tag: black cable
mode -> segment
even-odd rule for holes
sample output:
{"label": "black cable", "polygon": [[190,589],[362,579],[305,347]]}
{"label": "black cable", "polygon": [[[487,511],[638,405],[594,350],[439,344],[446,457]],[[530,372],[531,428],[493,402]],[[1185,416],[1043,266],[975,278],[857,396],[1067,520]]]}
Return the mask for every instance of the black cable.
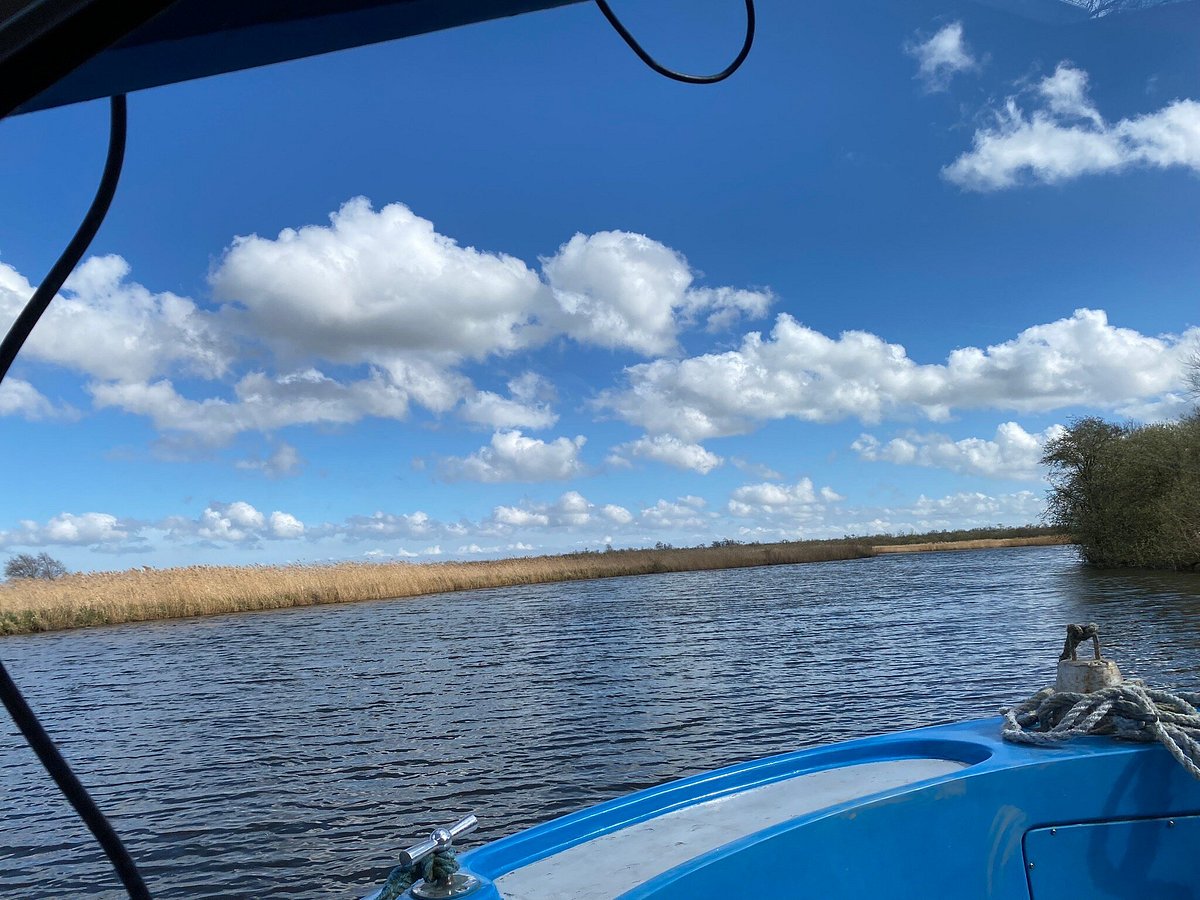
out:
{"label": "black cable", "polygon": [[[0,698],[17,727],[48,773],[102,847],[132,900],[150,900],[151,896],[131,856],[112,827],[59,751],[0,661]],[[0,347],[0,378],[2,382],[18,352],[51,301],[80,260],[95,235],[109,208],[119,179],[125,151],[127,116],[125,95],[111,97],[111,123],[109,149],[102,177],[92,204],[71,241],[13,324]]]}
{"label": "black cable", "polygon": [[716,74],[699,76],[675,71],[667,68],[659,63],[646,51],[642,47],[616,16],[606,0],[596,0],[598,7],[617,32],[644,63],[659,74],[674,80],[691,84],[713,84],[724,80],[738,70],[748,55],[753,42],[755,30],[755,15],[754,0],[745,0],[746,10],[746,31],[743,46],[734,60],[724,69]]}
{"label": "black cable", "polygon": [[120,175],[125,151],[127,118],[126,99],[124,95],[111,97],[111,118],[109,147],[104,169],[95,197],[82,222],[68,245],[11,327],[0,347],[0,383],[4,379],[12,363],[34,327],[64,282],[76,266],[94,237],[110,206]]}

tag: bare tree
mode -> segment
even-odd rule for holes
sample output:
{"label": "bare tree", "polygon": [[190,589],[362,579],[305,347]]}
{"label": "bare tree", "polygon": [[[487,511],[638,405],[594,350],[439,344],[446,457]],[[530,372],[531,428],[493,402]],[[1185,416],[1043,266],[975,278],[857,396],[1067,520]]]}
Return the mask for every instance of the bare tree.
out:
{"label": "bare tree", "polygon": [[1190,396],[1195,400],[1200,401],[1200,347],[1196,348],[1191,353],[1185,361],[1185,381],[1188,387]]}
{"label": "bare tree", "polygon": [[12,579],[32,578],[55,579],[67,574],[67,569],[63,564],[43,551],[36,556],[29,554],[19,554],[9,559],[4,568],[4,573],[7,578]]}

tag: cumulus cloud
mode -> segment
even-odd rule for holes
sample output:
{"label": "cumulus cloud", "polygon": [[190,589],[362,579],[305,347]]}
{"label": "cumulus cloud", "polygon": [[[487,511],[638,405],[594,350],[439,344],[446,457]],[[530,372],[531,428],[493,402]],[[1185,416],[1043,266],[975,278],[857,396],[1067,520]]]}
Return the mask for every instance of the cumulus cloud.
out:
{"label": "cumulus cloud", "polygon": [[482,555],[495,554],[499,552],[501,548],[497,545],[489,546],[481,546],[475,542],[470,544],[458,547],[456,552],[460,555]]}
{"label": "cumulus cloud", "polygon": [[56,405],[33,387],[29,382],[9,376],[0,385],[0,416],[17,415],[30,420],[57,419],[74,419],[78,417],[78,412],[68,405]]}
{"label": "cumulus cloud", "polygon": [[679,327],[706,314],[709,328],[727,327],[743,315],[752,318],[764,316],[773,298],[769,292],[727,289],[691,289],[695,276],[683,255],[644,235],[608,230],[588,236],[576,234],[551,257],[540,260],[556,305],[547,318],[557,329],[580,342],[602,347],[629,349],[647,356],[674,353]]}
{"label": "cumulus cloud", "polygon": [[[576,236],[545,261],[545,279],[514,256],[461,246],[400,203],[375,211],[364,198],[354,198],[330,216],[330,225],[286,229],[274,238],[237,237],[211,275],[214,296],[225,306],[217,315],[171,293],[154,293],[128,279],[130,267],[120,256],[92,257],[73,275],[29,343],[30,356],[87,374],[96,404],[150,417],[161,430],[192,433],[216,445],[243,431],[269,432],[291,424],[353,423],[366,416],[404,418],[415,403],[438,415],[457,409],[463,419],[496,429],[553,427],[553,386],[532,372],[511,380],[508,396],[475,388],[457,368],[465,362],[528,349],[561,334],[594,345],[655,353],[673,347],[678,331],[705,317],[710,328],[766,313],[770,292],[693,286],[697,276],[680,254],[644,236],[620,232]],[[232,396],[178,392],[172,374],[216,380],[266,346],[281,372],[255,371],[238,376]],[[56,411],[29,383],[15,383],[0,396],[0,412],[47,417]],[[0,263],[0,314],[14,316],[34,289],[15,269]],[[368,377],[350,381],[324,373],[327,364],[367,367]]]}
{"label": "cumulus cloud", "polygon": [[444,479],[452,481],[505,482],[532,482],[567,479],[583,472],[585,467],[579,458],[579,453],[586,441],[586,437],[578,436],[573,439],[562,437],[548,442],[526,436],[519,430],[495,432],[489,445],[464,458],[449,457],[441,461],[441,472]]}
{"label": "cumulus cloud", "polygon": [[850,505],[832,489],[815,490],[808,479],[802,479],[795,485],[746,485],[731,494],[728,510],[731,520],[742,522],[731,531],[741,540],[758,541],[833,538],[849,535],[873,535],[891,533],[909,533],[1003,525],[1024,525],[1038,521],[1044,510],[1044,497],[1040,492],[1026,491],[992,495],[979,492],[961,492],[939,497],[918,496],[916,501],[888,506]]}
{"label": "cumulus cloud", "polygon": [[679,468],[706,474],[723,463],[723,458],[707,450],[698,444],[688,444],[670,435],[658,435],[653,437],[644,436],[635,441],[622,444],[615,447],[609,461],[620,464],[627,461],[624,457],[628,456],[660,462]]}
{"label": "cumulus cloud", "polygon": [[[155,293],[129,279],[130,265],[119,256],[91,257],[74,273],[27,345],[29,356],[85,374],[95,406],[146,416],[172,439],[216,446],[247,430],[269,434],[288,425],[351,424],[369,416],[403,420],[414,406],[498,430],[551,428],[557,421],[554,386],[533,372],[510,380],[507,394],[477,388],[461,370],[472,362],[508,355],[565,337],[587,345],[654,354],[674,348],[679,331],[703,323],[712,330],[765,314],[773,298],[769,291],[698,285],[699,276],[679,253],[645,236],[617,231],[575,236],[544,261],[541,273],[510,254],[461,245],[400,203],[377,209],[358,196],[331,214],[329,224],[282,230],[276,237],[246,236],[235,238],[210,275],[217,311],[168,292]],[[50,404],[29,382],[16,383],[0,395],[0,413],[42,417],[71,414]],[[0,315],[14,317],[34,290],[12,266],[0,264]]]}
{"label": "cumulus cloud", "polygon": [[516,528],[543,527],[549,525],[549,515],[544,512],[510,506],[497,506],[493,513],[493,519],[498,525],[511,526]]}
{"label": "cumulus cloud", "polygon": [[468,421],[498,429],[511,428],[525,428],[542,429],[551,427],[559,420],[551,405],[556,398],[555,388],[549,380],[533,372],[528,372],[507,382],[510,396],[506,398],[489,391],[478,391],[464,401],[460,411],[460,416]]}
{"label": "cumulus cloud", "polygon": [[570,526],[577,526],[586,524],[590,519],[591,504],[580,494],[574,491],[569,491],[561,496],[553,507],[551,521]]}
{"label": "cumulus cloud", "polygon": [[962,22],[953,22],[945,26],[927,39],[910,41],[905,47],[906,53],[916,59],[918,64],[917,77],[929,93],[947,90],[954,76],[960,73],[979,70],[981,64],[974,58],[965,42]]}
{"label": "cumulus cloud", "polygon": [[268,456],[262,459],[256,458],[240,460],[235,463],[236,468],[253,471],[259,471],[272,478],[279,478],[297,474],[304,462],[296,448],[285,442],[280,442]]}
{"label": "cumulus cloud", "polygon": [[293,539],[301,537],[305,531],[305,525],[293,515],[279,511],[272,512],[268,521],[270,533],[273,537],[284,539]]}
{"label": "cumulus cloud", "polygon": [[412,539],[432,539],[451,533],[444,524],[434,519],[422,510],[407,514],[396,514],[377,511],[368,515],[357,515],[349,517],[340,525],[326,525],[318,533],[322,535],[340,535],[352,540],[400,537]]}
{"label": "cumulus cloud", "polygon": [[282,357],[389,366],[394,358],[415,355],[449,364],[464,359],[479,359],[535,346],[560,333],[595,346],[626,348],[651,355],[672,349],[680,325],[705,314],[710,325],[730,324],[741,315],[762,316],[771,300],[769,292],[727,288],[691,288],[696,275],[679,253],[643,235],[614,231],[575,236],[541,263],[545,281],[522,261],[506,254],[463,247],[402,204],[394,203],[375,211],[367,199],[357,196],[330,216],[330,225],[285,229],[274,239],[252,235],[236,239],[211,277],[216,298],[241,308],[246,333],[272,346]]}
{"label": "cumulus cloud", "polygon": [[137,537],[141,527],[138,523],[123,521],[108,513],[90,512],[79,514],[64,512],[41,524],[31,520],[22,520],[16,529],[0,531],[0,547],[86,546],[122,545]]}
{"label": "cumulus cloud", "polygon": [[599,514],[610,522],[619,525],[626,525],[633,521],[633,515],[627,508],[614,504],[606,504],[599,509]]}
{"label": "cumulus cloud", "polygon": [[746,432],[767,420],[789,418],[825,423],[853,417],[872,424],[889,416],[918,414],[932,420],[944,420],[956,409],[1010,409],[1029,413],[1079,405],[1116,409],[1161,396],[1182,386],[1182,361],[1200,330],[1194,327],[1182,335],[1151,337],[1109,324],[1104,311],[1080,309],[1071,317],[1026,329],[1011,340],[984,348],[968,347],[954,350],[942,364],[918,364],[902,348],[868,332],[849,331],[834,339],[805,326],[786,314],[779,315],[770,337],[749,333],[736,350],[678,360],[663,359],[626,368],[627,387],[602,393],[597,404],[653,434],[669,434],[686,443]]}
{"label": "cumulus cloud", "polygon": [[879,507],[861,507],[841,509],[827,516],[821,524],[810,524],[795,530],[758,525],[747,529],[742,533],[760,535],[834,537],[844,535],[870,535],[892,533],[918,533],[941,530],[965,529],[998,525],[1021,525],[1038,522],[1045,508],[1044,494],[1026,491],[993,495],[976,492],[963,492],[933,498],[922,495],[914,502],[902,505]]}
{"label": "cumulus cloud", "polygon": [[1018,423],[1009,421],[998,426],[993,439],[969,438],[956,441],[944,435],[911,432],[883,443],[870,434],[863,434],[851,446],[864,460],[947,469],[957,473],[1004,479],[1037,480],[1042,477],[1041,456],[1047,442],[1061,436],[1065,429],[1060,425],[1053,425],[1038,433],[1028,433]]}
{"label": "cumulus cloud", "polygon": [[995,522],[1031,522],[1037,520],[1044,509],[1044,496],[1028,490],[1014,493],[996,496],[975,492],[962,492],[935,499],[928,498],[922,495],[912,507],[913,514],[919,517],[920,531],[938,528],[959,527],[953,523],[968,522],[980,526]]}
{"label": "cumulus cloud", "polygon": [[367,378],[343,383],[312,369],[273,378],[261,372],[248,373],[235,384],[233,399],[211,398],[195,401],[180,394],[171,381],[163,379],[152,383],[94,383],[88,386],[96,408],[114,407],[150,418],[159,431],[188,433],[204,443],[219,445],[244,431],[272,432],[291,425],[332,424],[352,424],[367,416],[402,419],[408,415],[410,392],[394,384],[384,372],[372,371]]}
{"label": "cumulus cloud", "polygon": [[476,359],[530,345],[535,339],[532,318],[542,286],[536,274],[517,258],[461,246],[402,204],[391,204],[375,212],[366,198],[356,197],[330,216],[330,225],[283,230],[274,240],[255,235],[237,238],[211,277],[216,298],[242,306],[251,332],[283,353],[347,363],[377,362],[382,357],[406,351]]}
{"label": "cumulus cloud", "polygon": [[[570,529],[589,524],[592,520],[594,505],[578,492],[570,490],[551,503],[541,503],[527,502],[518,506],[498,506],[494,508],[490,522],[484,523],[481,527],[485,530],[499,530],[505,532],[515,529]],[[604,517],[612,521],[611,509],[621,509],[606,506],[602,512]]]}
{"label": "cumulus cloud", "polygon": [[733,491],[727,505],[730,515],[742,518],[753,518],[765,521],[785,520],[794,521],[816,521],[821,517],[827,504],[842,500],[841,496],[827,486],[817,490],[810,478],[802,478],[794,484],[788,485],[769,482],[741,486]]}
{"label": "cumulus cloud", "polygon": [[1138,167],[1163,169],[1177,167],[1200,172],[1200,102],[1179,98],[1157,111],[1112,122],[1104,119],[1087,95],[1087,73],[1064,62],[1039,83],[1033,97],[1038,106],[1027,114],[1017,97],[1009,97],[988,126],[975,131],[972,149],[941,170],[944,178],[968,190],[993,191],[1030,183],[1058,183],[1089,174],[1115,173]]}
{"label": "cumulus cloud", "polygon": [[178,516],[169,517],[156,525],[170,541],[199,541],[217,545],[240,544],[253,545],[268,539],[294,539],[303,536],[305,529],[302,521],[287,512],[275,511],[267,516],[246,501],[212,502],[194,519]]}
{"label": "cumulus cloud", "polygon": [[692,495],[679,497],[675,502],[660,498],[654,505],[645,506],[640,510],[639,522],[642,526],[653,529],[700,529],[708,527],[717,514],[705,510],[708,504],[705,498]]}
{"label": "cumulus cloud", "polygon": [[[126,279],[132,269],[119,255],[87,258],[67,281],[61,294],[56,296],[22,351],[28,356],[98,378],[124,382],[145,380],[174,370],[207,378],[221,376],[231,364],[233,350],[216,317],[199,309],[194,302],[168,292],[156,294]],[[31,284],[12,267],[0,262],[0,318],[15,319],[33,292]]]}

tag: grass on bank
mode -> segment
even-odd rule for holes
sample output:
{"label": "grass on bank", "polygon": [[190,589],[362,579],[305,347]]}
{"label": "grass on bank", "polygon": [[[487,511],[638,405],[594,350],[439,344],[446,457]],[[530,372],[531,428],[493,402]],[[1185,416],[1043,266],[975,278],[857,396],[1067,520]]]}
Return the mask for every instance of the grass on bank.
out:
{"label": "grass on bank", "polygon": [[995,549],[1018,547],[1066,545],[1074,543],[1074,539],[1068,535],[1058,534],[1045,534],[1047,535],[1006,538],[983,538],[928,542],[908,542],[889,545],[875,545],[872,549],[878,554],[884,554],[970,550]]}
{"label": "grass on bank", "polygon": [[1065,542],[1060,536],[1046,542],[1047,529],[982,529],[921,535],[853,537],[836,540],[749,544],[718,540],[708,547],[617,550],[486,561],[412,564],[403,562],[239,567],[198,566],[160,570],[147,568],[117,572],[74,574],[55,579],[14,579],[0,585],[0,636],[89,626],[404,597],[463,590],[648,574],[854,559],[875,556],[881,544],[944,544],[947,538],[965,542],[958,550],[994,540],[1003,532],[1009,542],[991,546],[1015,546],[1032,543]]}
{"label": "grass on bank", "polygon": [[836,540],[757,545],[732,545],[705,548],[628,550],[484,561],[410,564],[404,562],[232,567],[201,566],[68,575],[57,579],[18,579],[0,585],[0,634],[14,634],[107,624],[404,597],[462,590],[670,572],[851,559],[872,556],[871,545],[853,540]]}

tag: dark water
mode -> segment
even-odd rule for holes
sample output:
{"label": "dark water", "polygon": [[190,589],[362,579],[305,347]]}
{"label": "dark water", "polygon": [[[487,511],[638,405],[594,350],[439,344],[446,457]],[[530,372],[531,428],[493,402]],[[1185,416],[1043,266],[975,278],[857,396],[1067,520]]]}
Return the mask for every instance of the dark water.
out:
{"label": "dark water", "polygon": [[[354,897],[383,877],[400,849],[431,826],[474,810],[482,841],[637,788],[740,760],[903,727],[989,714],[1051,681],[1064,622],[1096,621],[1125,673],[1162,685],[1200,687],[1200,576],[1096,573],[1080,568],[1070,547],[919,555],[813,565],[662,575],[446,595],[431,598],[109,628],[0,640],[0,654],[140,861],[156,897]],[[0,726],[0,895],[13,898],[120,897],[102,858],[7,722]]]}

